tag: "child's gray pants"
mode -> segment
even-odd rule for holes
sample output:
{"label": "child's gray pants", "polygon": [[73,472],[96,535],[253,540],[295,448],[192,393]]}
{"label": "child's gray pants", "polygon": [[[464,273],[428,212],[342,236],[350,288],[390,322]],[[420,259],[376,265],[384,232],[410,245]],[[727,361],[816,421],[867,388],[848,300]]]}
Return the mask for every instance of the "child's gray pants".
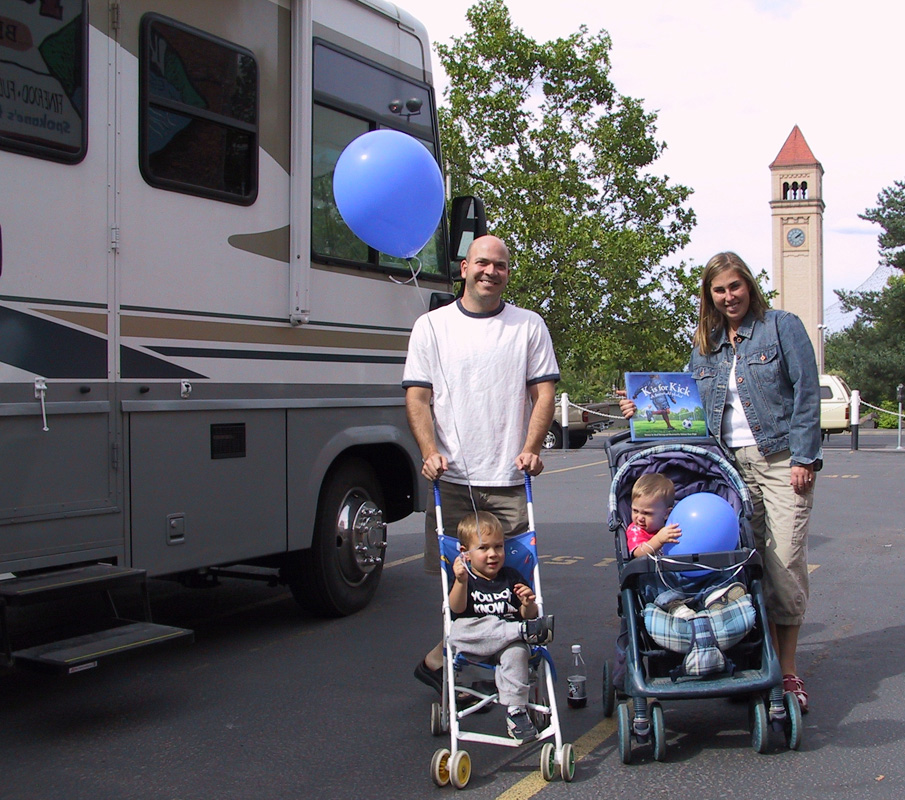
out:
{"label": "child's gray pants", "polygon": [[529,686],[529,648],[521,639],[521,623],[513,621],[506,621],[495,616],[459,618],[453,621],[448,642],[460,653],[498,662],[494,675],[500,703],[507,706],[523,706],[528,702]]}

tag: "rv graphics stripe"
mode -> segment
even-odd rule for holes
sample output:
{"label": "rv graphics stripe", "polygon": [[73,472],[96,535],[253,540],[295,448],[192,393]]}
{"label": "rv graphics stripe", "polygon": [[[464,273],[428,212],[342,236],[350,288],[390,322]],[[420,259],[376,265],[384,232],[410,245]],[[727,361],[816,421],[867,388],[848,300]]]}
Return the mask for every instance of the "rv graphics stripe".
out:
{"label": "rv graphics stripe", "polygon": [[107,375],[107,340],[54,322],[0,306],[0,361],[45,378],[82,378],[105,379]]}
{"label": "rv graphics stripe", "polygon": [[164,356],[221,359],[276,360],[345,363],[405,364],[405,356],[388,356],[294,352],[220,349],[214,348],[185,348],[165,346],[156,346],[147,348]]}
{"label": "rv graphics stripe", "polygon": [[206,376],[183,367],[156,358],[146,353],[124,346],[120,346],[121,374],[122,379],[181,379],[185,378],[202,379]]}

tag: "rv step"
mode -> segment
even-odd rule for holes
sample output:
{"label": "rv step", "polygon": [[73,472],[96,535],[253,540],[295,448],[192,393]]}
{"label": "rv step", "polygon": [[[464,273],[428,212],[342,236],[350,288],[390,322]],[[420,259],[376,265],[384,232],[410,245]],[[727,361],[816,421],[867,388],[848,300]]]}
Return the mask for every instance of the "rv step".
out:
{"label": "rv step", "polygon": [[178,642],[191,643],[195,637],[191,630],[145,622],[131,622],[114,628],[13,652],[13,666],[60,674],[71,674],[96,667],[101,661],[123,655],[139,648],[160,646]]}
{"label": "rv step", "polygon": [[22,576],[0,582],[0,604],[7,606],[21,606],[61,599],[67,599],[77,595],[115,589],[131,584],[143,584],[146,579],[146,571],[99,563],[92,565],[40,574]]}

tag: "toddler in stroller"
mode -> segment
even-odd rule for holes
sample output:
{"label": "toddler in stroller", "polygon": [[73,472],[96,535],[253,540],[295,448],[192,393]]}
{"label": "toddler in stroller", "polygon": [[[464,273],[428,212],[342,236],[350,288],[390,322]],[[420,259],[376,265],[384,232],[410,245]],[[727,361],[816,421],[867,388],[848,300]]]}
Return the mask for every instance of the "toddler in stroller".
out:
{"label": "toddler in stroller", "polygon": [[[619,753],[624,763],[630,763],[632,742],[652,742],[656,761],[666,758],[665,728],[661,700],[738,696],[748,697],[752,744],[758,752],[766,751],[770,728],[784,731],[787,745],[797,750],[801,737],[801,715],[793,694],[783,693],[780,666],[768,634],[761,578],[762,567],[748,522],[752,508],[746,485],[715,443],[686,444],[679,442],[656,444],[628,442],[627,434],[614,437],[606,444],[613,476],[610,489],[609,528],[614,531],[620,585],[619,608],[623,630],[617,643],[617,667],[621,650],[624,654],[624,674],[618,676],[607,661],[604,671],[604,712],[612,715],[616,702],[616,687],[631,701],[618,706]],[[739,542],[733,551],[665,556],[658,552],[633,558],[626,539],[626,523],[631,517],[631,492],[638,478],[648,474],[662,474],[673,482],[677,501],[699,492],[712,492],[732,505],[739,517]]]}
{"label": "toddler in stroller", "polygon": [[[541,745],[541,772],[545,780],[552,780],[556,766],[566,782],[574,777],[574,754],[571,744],[563,744],[553,690],[553,663],[545,645],[553,639],[553,616],[544,616],[536,546],[530,478],[526,476],[529,528],[526,533],[504,539],[500,521],[492,514],[478,511],[459,522],[457,539],[443,534],[439,489],[434,488],[443,591],[444,653],[442,702],[432,705],[431,730],[435,736],[450,730],[450,748],[437,749],[431,763],[432,780],[440,787],[451,781],[456,788],[464,788],[471,776],[470,754],[458,747],[461,740],[516,747],[533,740],[555,739]],[[473,714],[490,709],[495,703],[507,707],[506,736],[463,729],[463,722]],[[491,669],[495,681],[488,690],[486,681],[465,681],[466,674]]]}

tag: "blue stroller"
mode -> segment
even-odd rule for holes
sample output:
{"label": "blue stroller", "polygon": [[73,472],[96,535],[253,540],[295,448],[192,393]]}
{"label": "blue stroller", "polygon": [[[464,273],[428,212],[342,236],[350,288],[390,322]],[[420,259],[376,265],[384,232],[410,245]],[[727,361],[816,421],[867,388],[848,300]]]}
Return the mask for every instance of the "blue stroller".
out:
{"label": "blue stroller", "polygon": [[[667,755],[662,700],[739,696],[748,698],[752,748],[762,754],[768,747],[770,729],[784,733],[788,748],[799,749],[802,733],[801,711],[793,693],[783,692],[780,666],[769,635],[762,583],[762,561],[756,549],[749,521],[752,509],[748,488],[713,439],[698,439],[694,445],[681,440],[667,443],[631,442],[628,432],[613,437],[605,444],[613,477],[609,497],[608,527],[614,532],[620,585],[619,614],[623,621],[617,657],[624,646],[624,674],[607,660],[604,669],[604,713],[608,716],[617,711],[620,758],[626,765],[632,761],[632,742],[652,743],[654,759],[662,762]],[[675,484],[677,501],[696,492],[713,492],[729,502],[739,515],[739,543],[736,550],[717,553],[631,558],[626,541],[626,526],[631,520],[631,491],[636,480],[645,473],[664,473]],[[710,588],[737,582],[745,585],[749,598],[749,631],[725,649],[726,670],[702,677],[685,675],[682,649],[665,647],[662,632],[652,623],[651,587],[678,587],[683,584],[678,573],[705,576]],[[615,706],[617,689],[628,701]]]}
{"label": "blue stroller", "polygon": [[[458,790],[466,787],[471,775],[471,757],[458,743],[468,741],[517,748],[523,743],[509,737],[466,729],[466,721],[471,715],[490,710],[498,701],[498,695],[491,681],[489,690],[483,689],[488,682],[465,682],[462,675],[470,671],[494,671],[494,665],[473,660],[456,651],[449,641],[452,622],[449,595],[453,575],[452,566],[459,553],[458,538],[444,535],[439,487],[435,481],[434,494],[441,565],[444,660],[442,701],[431,704],[431,733],[435,736],[450,732],[450,746],[436,749],[431,762],[431,776],[435,784],[442,787],[451,782]],[[554,694],[555,672],[551,656],[545,646],[533,645],[529,661],[529,693],[528,712],[537,730],[536,742],[553,738],[541,746],[540,765],[543,778],[550,782],[558,770],[565,782],[574,778],[575,760],[572,745],[563,742]],[[540,615],[544,615],[536,542],[536,537],[530,476],[525,475],[529,524],[529,530],[522,535],[506,538],[505,564],[518,570],[533,588]],[[457,708],[456,697],[470,697],[468,708]]]}

